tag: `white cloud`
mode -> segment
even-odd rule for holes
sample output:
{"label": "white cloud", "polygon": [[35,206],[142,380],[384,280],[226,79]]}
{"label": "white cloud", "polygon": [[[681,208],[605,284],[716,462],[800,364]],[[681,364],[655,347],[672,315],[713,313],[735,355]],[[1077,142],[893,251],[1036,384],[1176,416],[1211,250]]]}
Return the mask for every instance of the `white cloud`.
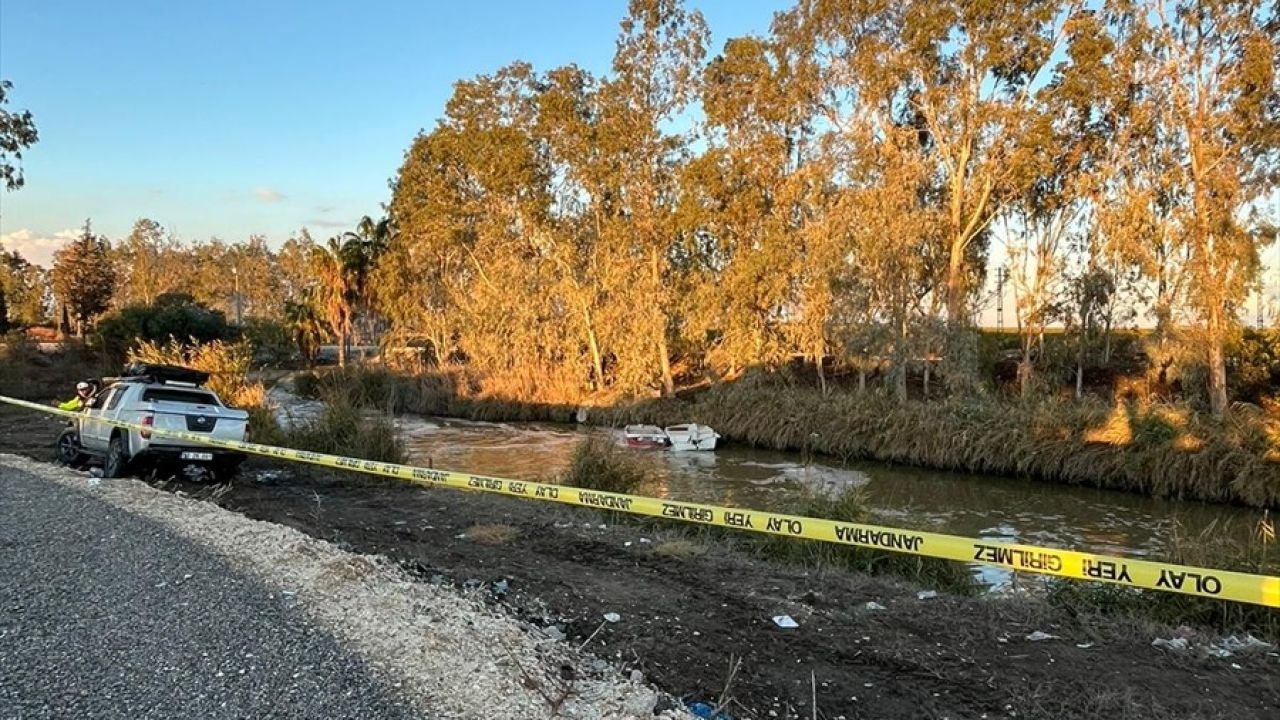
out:
{"label": "white cloud", "polygon": [[263,186],[254,189],[254,195],[261,201],[269,203],[275,203],[284,200],[286,196],[280,192],[272,188]]}
{"label": "white cloud", "polygon": [[16,251],[29,262],[47,267],[51,266],[54,253],[68,241],[80,236],[80,231],[75,229],[65,229],[50,235],[38,233],[27,228],[22,228],[9,233],[0,234],[0,248],[9,251]]}

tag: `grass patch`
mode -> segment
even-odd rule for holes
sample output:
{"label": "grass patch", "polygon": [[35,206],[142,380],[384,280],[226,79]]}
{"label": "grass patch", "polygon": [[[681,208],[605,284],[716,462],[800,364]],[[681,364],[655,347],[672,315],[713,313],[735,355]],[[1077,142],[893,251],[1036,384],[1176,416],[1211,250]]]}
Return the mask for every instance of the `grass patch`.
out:
{"label": "grass patch", "polygon": [[477,524],[468,529],[466,533],[467,538],[473,541],[484,545],[495,546],[507,544],[518,536],[518,531],[513,526],[502,524]]}
{"label": "grass patch", "polygon": [[[977,592],[977,584],[969,569],[962,563],[870,548],[856,547],[821,541],[751,533],[744,536],[748,545],[766,557],[809,567],[835,568],[872,574],[904,577],[925,586],[958,594],[973,594]],[[867,506],[866,496],[860,488],[823,489],[799,488],[778,512],[797,516],[821,518],[850,523],[877,524],[877,519]]]}
{"label": "grass patch", "polygon": [[573,453],[569,467],[562,478],[562,483],[571,486],[607,492],[634,494],[647,482],[649,473],[644,463],[634,454],[621,447],[609,436],[594,434],[579,442]]}
{"label": "grass patch", "polygon": [[[1048,585],[1048,598],[1051,604],[1082,612],[1144,619],[1169,625],[1188,625],[1207,628],[1223,633],[1249,633],[1272,642],[1280,642],[1280,613],[1261,606],[1165,592],[1139,590],[1106,583],[1087,583],[1053,578]],[[1280,575],[1280,552],[1276,549],[1274,520],[1265,512],[1254,529],[1253,540],[1243,550],[1228,538],[1237,535],[1212,524],[1196,536],[1175,534],[1165,561],[1189,566],[1206,567],[1271,576]]]}
{"label": "grass patch", "polygon": [[686,539],[676,539],[662,542],[655,545],[652,552],[656,555],[668,558],[686,560],[702,556],[707,553],[707,546],[701,543]]}
{"label": "grass patch", "polygon": [[280,431],[279,444],[298,449],[390,463],[403,463],[405,458],[405,450],[389,413],[377,414],[356,403],[350,394],[334,390],[326,392],[322,398],[324,407],[318,416],[297,423],[286,429]]}

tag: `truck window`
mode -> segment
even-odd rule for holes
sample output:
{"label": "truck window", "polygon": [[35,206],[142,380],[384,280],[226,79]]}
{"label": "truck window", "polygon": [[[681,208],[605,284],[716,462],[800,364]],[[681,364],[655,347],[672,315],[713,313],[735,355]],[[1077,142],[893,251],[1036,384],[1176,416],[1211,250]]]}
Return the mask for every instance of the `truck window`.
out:
{"label": "truck window", "polygon": [[157,387],[145,389],[142,396],[142,402],[164,401],[216,406],[218,403],[212,394],[195,390],[191,390]]}

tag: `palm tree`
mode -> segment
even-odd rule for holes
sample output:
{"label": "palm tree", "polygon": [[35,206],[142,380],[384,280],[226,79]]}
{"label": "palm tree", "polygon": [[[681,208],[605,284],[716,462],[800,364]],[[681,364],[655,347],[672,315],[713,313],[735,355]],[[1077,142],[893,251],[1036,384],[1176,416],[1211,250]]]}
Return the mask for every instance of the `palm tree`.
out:
{"label": "palm tree", "polygon": [[284,307],[284,319],[291,333],[293,341],[309,367],[313,366],[321,341],[324,336],[324,322],[317,311],[314,288],[308,288],[299,302],[286,301]]}
{"label": "palm tree", "polygon": [[373,316],[372,309],[376,301],[376,288],[369,282],[378,260],[388,247],[395,235],[394,223],[387,216],[376,222],[366,214],[359,222],[354,231],[349,231],[342,236],[341,256],[355,300],[354,316],[365,321],[367,335]]}
{"label": "palm tree", "polygon": [[344,257],[344,245],[338,237],[333,237],[325,244],[316,246],[312,251],[310,258],[311,271],[316,280],[313,298],[315,307],[326,322],[337,341],[339,366],[345,368],[348,344],[352,328],[353,310],[356,298],[352,280],[352,274]]}

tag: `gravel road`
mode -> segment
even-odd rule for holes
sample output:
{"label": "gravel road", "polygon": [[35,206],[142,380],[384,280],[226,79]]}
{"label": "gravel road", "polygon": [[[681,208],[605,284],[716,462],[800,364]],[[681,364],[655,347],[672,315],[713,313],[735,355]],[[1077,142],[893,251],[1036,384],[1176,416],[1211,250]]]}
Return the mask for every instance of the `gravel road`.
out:
{"label": "gravel road", "polygon": [[604,664],[543,636],[455,589],[417,583],[377,557],[351,554],[282,526],[250,520],[207,503],[163,493],[135,480],[95,482],[78,473],[0,454],[0,718],[89,717],[152,717],[587,718],[653,717],[659,694],[642,683],[622,679]]}

